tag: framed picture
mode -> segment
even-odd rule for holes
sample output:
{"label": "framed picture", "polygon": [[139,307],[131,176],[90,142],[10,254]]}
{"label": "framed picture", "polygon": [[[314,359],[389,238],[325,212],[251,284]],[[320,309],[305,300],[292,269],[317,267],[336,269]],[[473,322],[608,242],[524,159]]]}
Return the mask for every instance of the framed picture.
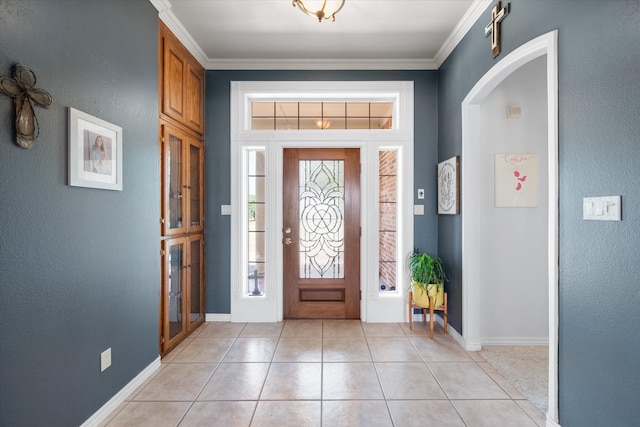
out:
{"label": "framed picture", "polygon": [[75,186],[122,191],[122,128],[73,108],[69,108],[69,185]]}
{"label": "framed picture", "polygon": [[495,207],[536,207],[538,195],[538,157],[536,153],[507,153],[507,154],[495,154]]}
{"label": "framed picture", "polygon": [[438,164],[438,214],[459,214],[459,192],[460,188],[459,171],[459,156],[455,156]]}

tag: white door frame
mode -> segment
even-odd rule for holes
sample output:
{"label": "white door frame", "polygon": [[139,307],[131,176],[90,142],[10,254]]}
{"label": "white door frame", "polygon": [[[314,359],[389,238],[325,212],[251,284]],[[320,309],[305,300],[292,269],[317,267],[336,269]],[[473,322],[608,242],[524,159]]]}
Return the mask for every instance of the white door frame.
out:
{"label": "white door frame", "polygon": [[[347,82],[279,81],[231,82],[231,143],[231,322],[274,322],[283,320],[283,252],[282,248],[283,204],[283,149],[288,148],[320,148],[341,147],[360,148],[361,176],[361,222],[362,229],[360,261],[361,320],[372,322],[403,322],[407,315],[407,297],[406,286],[395,292],[380,293],[378,283],[378,208],[372,208],[378,201],[378,149],[398,149],[398,205],[400,210],[398,221],[398,284],[409,284],[409,272],[405,257],[413,248],[413,197],[414,89],[412,81],[351,81]],[[328,101],[345,99],[356,101],[393,101],[395,106],[392,130],[299,130],[269,131],[251,130],[251,101]],[[243,172],[243,150],[258,147],[265,150],[266,158],[266,257],[268,272],[265,278],[266,296],[248,296],[245,290],[247,276],[244,258],[242,226],[245,214],[242,200]]]}
{"label": "white door frame", "polygon": [[479,305],[480,292],[477,280],[480,264],[481,243],[477,233],[481,226],[475,211],[479,201],[475,187],[477,183],[473,178],[479,174],[478,150],[481,144],[479,137],[480,113],[481,105],[493,90],[506,78],[523,65],[541,56],[547,56],[548,150],[548,266],[549,328],[549,409],[547,415],[547,426],[557,425],[558,419],[558,165],[558,88],[557,65],[557,29],[530,41],[506,56],[486,73],[477,83],[462,102],[462,160],[461,170],[462,192],[462,307],[463,339],[467,350],[476,351],[481,349],[479,321],[481,309]]}

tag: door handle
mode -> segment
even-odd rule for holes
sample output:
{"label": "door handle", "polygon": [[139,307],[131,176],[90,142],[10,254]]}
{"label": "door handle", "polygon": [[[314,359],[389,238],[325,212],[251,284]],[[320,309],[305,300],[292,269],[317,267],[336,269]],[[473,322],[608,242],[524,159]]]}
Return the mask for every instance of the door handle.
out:
{"label": "door handle", "polygon": [[283,241],[285,245],[290,245],[292,243],[292,239],[288,237],[283,240],[285,241]]}

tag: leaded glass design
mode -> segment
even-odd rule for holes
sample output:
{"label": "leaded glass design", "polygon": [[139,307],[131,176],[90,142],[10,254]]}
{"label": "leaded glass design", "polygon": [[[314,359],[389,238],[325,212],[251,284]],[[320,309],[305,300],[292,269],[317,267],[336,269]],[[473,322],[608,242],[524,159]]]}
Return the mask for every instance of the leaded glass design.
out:
{"label": "leaded glass design", "polygon": [[247,204],[248,211],[247,222],[248,239],[247,244],[248,251],[247,256],[248,262],[246,294],[252,296],[263,296],[265,292],[264,278],[266,261],[265,252],[266,248],[265,241],[266,227],[265,223],[266,204],[265,191],[266,187],[265,160],[265,149],[251,149],[246,151],[247,159],[247,193],[248,197]]}
{"label": "leaded glass design", "polygon": [[380,150],[379,155],[379,256],[379,281],[380,291],[397,291],[397,286],[396,282],[397,272],[397,163],[397,151],[391,150]]}
{"label": "leaded glass design", "polygon": [[344,160],[301,160],[299,164],[299,202],[300,222],[299,226],[300,278],[344,278],[344,215],[345,197]]}

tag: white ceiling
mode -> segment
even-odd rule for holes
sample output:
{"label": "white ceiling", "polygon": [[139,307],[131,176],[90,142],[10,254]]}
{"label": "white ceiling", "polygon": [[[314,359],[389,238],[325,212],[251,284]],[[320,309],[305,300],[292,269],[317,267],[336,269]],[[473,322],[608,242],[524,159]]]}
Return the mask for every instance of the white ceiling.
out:
{"label": "white ceiling", "polygon": [[[149,0],[159,10],[159,16],[207,69],[437,69],[492,0],[346,0],[344,7],[336,16],[336,21],[325,20],[321,23],[292,6],[291,0]],[[309,7],[312,0],[306,0]]]}

